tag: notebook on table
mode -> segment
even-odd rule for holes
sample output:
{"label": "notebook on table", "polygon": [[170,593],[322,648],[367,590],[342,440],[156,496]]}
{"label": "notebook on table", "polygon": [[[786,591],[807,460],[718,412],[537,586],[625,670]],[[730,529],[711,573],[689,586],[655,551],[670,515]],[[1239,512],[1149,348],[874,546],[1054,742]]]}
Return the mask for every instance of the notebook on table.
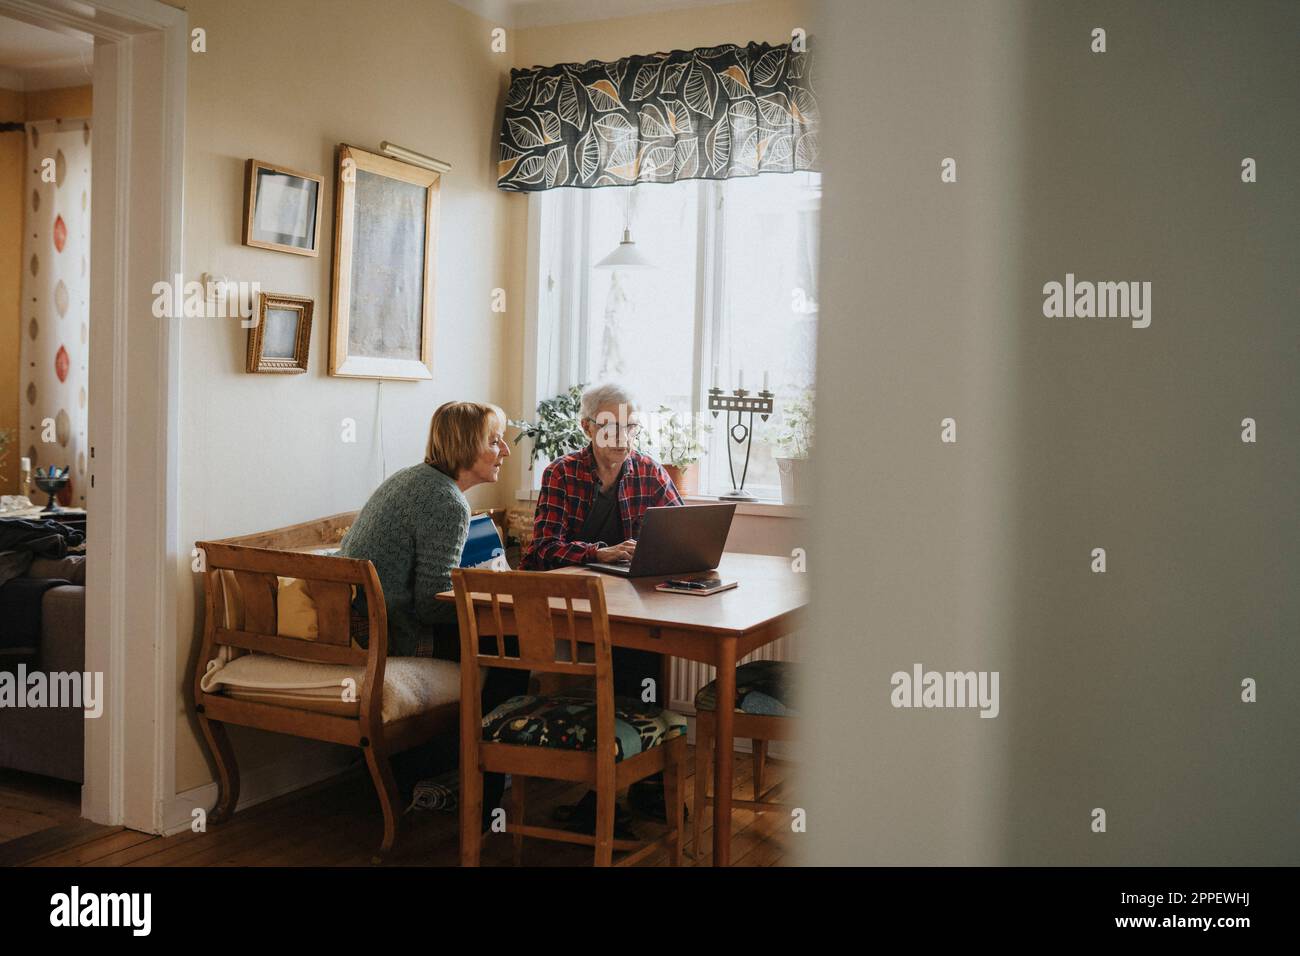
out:
{"label": "notebook on table", "polygon": [[734,580],[728,581],[724,580],[715,572],[671,578],[655,586],[655,590],[671,593],[698,595],[709,595],[738,587],[738,582]]}

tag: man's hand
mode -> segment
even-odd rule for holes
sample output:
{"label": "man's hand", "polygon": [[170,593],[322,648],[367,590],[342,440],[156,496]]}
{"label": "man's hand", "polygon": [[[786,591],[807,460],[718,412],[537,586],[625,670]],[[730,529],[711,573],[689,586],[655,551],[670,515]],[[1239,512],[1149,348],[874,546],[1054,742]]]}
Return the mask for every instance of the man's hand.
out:
{"label": "man's hand", "polygon": [[624,560],[631,560],[635,552],[636,544],[636,539],[629,539],[621,543],[610,547],[597,550],[595,554],[597,561],[604,563],[612,563]]}

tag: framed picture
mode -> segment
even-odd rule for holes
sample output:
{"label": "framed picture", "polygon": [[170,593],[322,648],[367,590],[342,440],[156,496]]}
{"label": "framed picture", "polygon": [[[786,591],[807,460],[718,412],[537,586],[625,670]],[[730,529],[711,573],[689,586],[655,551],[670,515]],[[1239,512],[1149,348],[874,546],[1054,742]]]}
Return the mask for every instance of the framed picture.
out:
{"label": "framed picture", "polygon": [[298,373],[307,371],[311,328],[314,302],[311,298],[275,293],[260,293],[254,325],[249,329],[246,372]]}
{"label": "framed picture", "polygon": [[329,371],[331,375],[369,378],[415,380],[431,378],[435,266],[440,175],[433,171],[341,144],[338,158]]}
{"label": "framed picture", "polygon": [[322,178],[249,158],[246,163],[245,178],[244,245],[315,257],[319,255],[318,239],[322,197]]}

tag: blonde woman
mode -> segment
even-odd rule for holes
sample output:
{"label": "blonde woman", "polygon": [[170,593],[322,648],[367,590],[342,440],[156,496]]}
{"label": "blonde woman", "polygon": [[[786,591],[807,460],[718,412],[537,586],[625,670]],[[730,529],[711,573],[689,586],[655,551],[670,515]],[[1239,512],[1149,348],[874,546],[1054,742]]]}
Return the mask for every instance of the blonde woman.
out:
{"label": "blonde woman", "polygon": [[[468,532],[471,510],[464,493],[476,485],[498,481],[502,462],[511,455],[504,433],[507,417],[496,405],[467,402],[448,402],[437,409],[432,417],[424,462],[395,472],[373,492],[339,547],[341,556],[371,560],[379,577],[387,610],[388,652],[391,656],[429,656],[459,661],[460,645],[455,604],[436,600],[437,593],[451,590],[451,570],[459,565]],[[528,692],[528,671],[495,668],[488,671],[481,696],[484,714],[512,696]],[[430,750],[393,763],[403,789],[430,770],[438,751]],[[503,782],[501,775],[486,775],[484,815],[499,804]],[[364,621],[364,597],[355,610]]]}

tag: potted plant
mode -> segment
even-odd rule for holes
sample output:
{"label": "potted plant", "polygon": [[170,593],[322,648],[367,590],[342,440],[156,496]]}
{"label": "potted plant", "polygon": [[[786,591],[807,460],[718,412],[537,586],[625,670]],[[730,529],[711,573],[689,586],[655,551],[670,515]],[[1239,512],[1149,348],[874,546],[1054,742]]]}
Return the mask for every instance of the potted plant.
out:
{"label": "potted plant", "polygon": [[536,422],[509,420],[507,425],[521,430],[514,440],[516,445],[525,437],[533,439],[533,450],[529,467],[531,471],[535,458],[542,457],[547,463],[587,445],[587,438],[582,430],[580,422],[580,398],[585,385],[575,385],[564,393],[538,403]]}
{"label": "potted plant", "polygon": [[813,414],[814,396],[812,388],[805,388],[785,405],[779,430],[774,441],[777,452],[775,457],[780,477],[782,503],[788,504],[801,504],[807,501],[811,483],[811,463],[810,458],[813,435]]}
{"label": "potted plant", "polygon": [[698,470],[696,466],[704,452],[702,436],[711,432],[711,426],[701,422],[697,416],[691,416],[684,421],[680,413],[665,405],[660,405],[655,412],[655,426],[649,443],[657,449],[660,462],[682,495],[695,494],[698,489]]}

